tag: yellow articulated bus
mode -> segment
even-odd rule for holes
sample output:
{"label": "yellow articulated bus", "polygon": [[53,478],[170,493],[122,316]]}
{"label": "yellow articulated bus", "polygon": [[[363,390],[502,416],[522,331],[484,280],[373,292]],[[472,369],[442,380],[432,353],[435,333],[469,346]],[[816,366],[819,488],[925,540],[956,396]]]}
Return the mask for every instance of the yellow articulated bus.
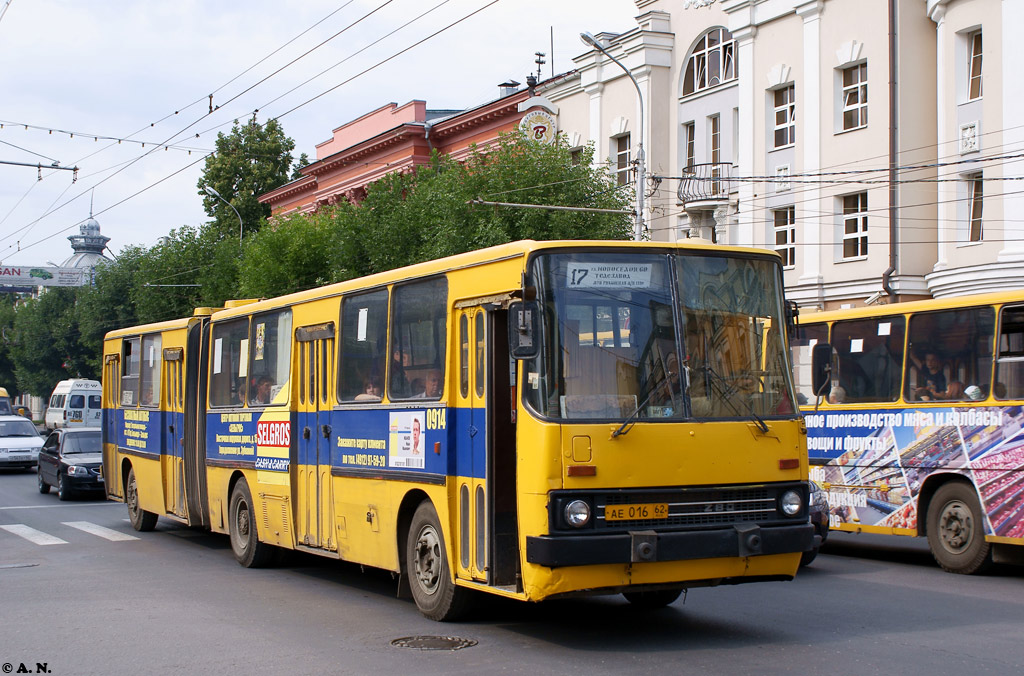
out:
{"label": "yellow articulated bus", "polygon": [[[1024,562],[1024,405],[1024,290],[921,301],[802,315],[791,341],[799,397],[806,415],[811,474],[829,493],[831,529],[926,537],[935,560],[947,571],[967,574],[982,571],[994,561]],[[832,356],[831,375],[817,391],[812,384],[812,352],[823,348]]]}
{"label": "yellow articulated bus", "polygon": [[521,241],[272,299],[234,302],[222,309],[199,309],[187,319],[112,331],[104,347],[104,470],[109,498],[126,502],[133,527],[149,531],[159,516],[228,534],[235,556],[244,567],[269,564],[278,548],[294,549],[397,572],[400,587],[428,618],[450,621],[465,611],[474,590],[529,601],[569,595],[622,593],[630,602],[652,608],[670,603],[686,588],[793,578],[803,551],[815,545],[807,510],[806,430],[796,408],[785,336],[765,328],[786,322],[780,261],[772,252],[697,244]]}

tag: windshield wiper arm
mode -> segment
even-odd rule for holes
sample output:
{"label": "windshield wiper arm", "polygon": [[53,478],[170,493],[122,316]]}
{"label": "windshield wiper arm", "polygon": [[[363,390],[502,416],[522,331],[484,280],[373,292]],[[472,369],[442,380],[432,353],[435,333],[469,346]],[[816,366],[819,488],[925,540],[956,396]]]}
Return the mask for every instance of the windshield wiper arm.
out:
{"label": "windshield wiper arm", "polygon": [[[711,376],[711,382],[718,384],[718,391],[720,395],[733,411],[739,414],[739,410],[734,406],[730,398],[738,389],[731,384],[722,376],[709,366],[704,366],[705,372]],[[748,400],[744,399],[749,415],[754,421],[759,430],[763,433],[767,433],[769,428],[762,418],[756,412],[752,404]]]}
{"label": "windshield wiper arm", "polygon": [[669,378],[677,374],[674,372],[668,371],[649,391],[645,397],[641,400],[634,410],[612,434],[612,438],[626,434],[635,422],[635,418],[652,397]]}

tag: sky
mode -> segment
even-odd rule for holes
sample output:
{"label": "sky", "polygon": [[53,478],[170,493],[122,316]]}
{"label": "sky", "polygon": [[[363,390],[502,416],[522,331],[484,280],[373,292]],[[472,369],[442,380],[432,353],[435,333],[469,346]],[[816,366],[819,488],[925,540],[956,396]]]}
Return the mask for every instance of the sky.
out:
{"label": "sky", "polygon": [[[295,159],[303,152],[315,159],[315,145],[331,138],[333,129],[385,104],[424,100],[431,109],[464,109],[498,98],[498,83],[536,73],[535,52],[545,52],[542,79],[572,69],[572,58],[587,51],[578,36],[581,31],[621,33],[636,27],[634,0],[307,0],[283,3],[278,0],[0,0],[0,221],[0,266],[59,264],[73,253],[68,240],[92,212],[115,255],[127,245],[151,246],[173,229],[207,222],[197,187],[206,155],[214,149],[217,133],[229,133],[234,120],[278,118],[286,134],[296,142]],[[209,111],[209,94],[218,110]]]}

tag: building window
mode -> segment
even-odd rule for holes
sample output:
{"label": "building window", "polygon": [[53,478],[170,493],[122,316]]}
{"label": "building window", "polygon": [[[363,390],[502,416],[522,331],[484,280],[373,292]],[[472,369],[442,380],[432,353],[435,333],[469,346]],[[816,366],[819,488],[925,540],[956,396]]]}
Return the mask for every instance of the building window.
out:
{"label": "building window", "polygon": [[695,46],[687,63],[683,86],[683,95],[689,95],[721,84],[736,79],[735,42],[730,32],[723,28],[716,28],[703,35]]}
{"label": "building window", "polygon": [[774,91],[774,148],[780,148],[795,143],[795,87],[791,85]]}
{"label": "building window", "polygon": [[978,242],[982,241],[983,229],[983,177],[982,173],[977,173],[966,176],[970,196],[969,201],[969,241],[974,242]]}
{"label": "building window", "polygon": [[614,138],[615,146],[615,153],[613,159],[614,169],[618,185],[626,185],[630,183],[630,171],[632,167],[630,157],[630,134]]}
{"label": "building window", "polygon": [[774,210],[773,214],[775,238],[775,250],[782,258],[784,268],[791,268],[795,266],[795,206],[790,206],[785,208]]}
{"label": "building window", "polygon": [[693,167],[695,163],[695,124],[691,122],[684,125],[685,150],[686,158],[685,166],[689,169]]}
{"label": "building window", "polygon": [[575,166],[580,165],[582,161],[583,148],[575,148],[570,151],[570,160],[572,165]]}
{"label": "building window", "polygon": [[710,159],[713,164],[711,171],[712,182],[711,187],[712,194],[716,195],[723,192],[723,188],[721,180],[723,174],[721,166],[721,128],[719,115],[714,115],[709,118],[710,128],[710,141],[711,155]]}
{"label": "building window", "polygon": [[868,207],[867,192],[843,196],[843,259],[849,259],[858,258],[867,256],[868,236],[868,218],[867,213]]}
{"label": "building window", "polygon": [[979,31],[969,36],[970,51],[969,60],[969,81],[968,86],[969,96],[969,100],[974,100],[982,97],[982,60],[983,56],[982,45],[982,33]]}
{"label": "building window", "polygon": [[867,117],[868,113],[867,106],[867,64],[861,64],[843,70],[843,129],[848,130],[861,128],[867,126]]}

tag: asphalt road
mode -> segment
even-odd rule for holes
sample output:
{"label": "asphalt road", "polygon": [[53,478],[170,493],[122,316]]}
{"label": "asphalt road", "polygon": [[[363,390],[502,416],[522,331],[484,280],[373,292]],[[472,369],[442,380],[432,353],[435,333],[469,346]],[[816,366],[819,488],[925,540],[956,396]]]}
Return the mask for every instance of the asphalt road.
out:
{"label": "asphalt road", "polygon": [[[411,601],[397,599],[390,574],[303,555],[278,569],[248,570],[235,563],[226,537],[188,529],[162,519],[153,533],[134,533],[123,505],[87,498],[65,503],[36,491],[36,475],[0,471],[0,666],[34,671],[43,662],[51,674],[450,674],[854,674],[861,675],[1018,674],[1024,672],[1024,569],[1007,567],[985,576],[955,576],[937,568],[921,540],[835,534],[822,554],[792,582],[698,589],[661,612],[639,612],[619,597],[576,599],[532,605],[489,599],[469,622],[442,625],[422,618]],[[476,643],[460,649],[422,650],[392,644],[407,637],[448,637]],[[20,525],[62,541],[38,545]]]}

